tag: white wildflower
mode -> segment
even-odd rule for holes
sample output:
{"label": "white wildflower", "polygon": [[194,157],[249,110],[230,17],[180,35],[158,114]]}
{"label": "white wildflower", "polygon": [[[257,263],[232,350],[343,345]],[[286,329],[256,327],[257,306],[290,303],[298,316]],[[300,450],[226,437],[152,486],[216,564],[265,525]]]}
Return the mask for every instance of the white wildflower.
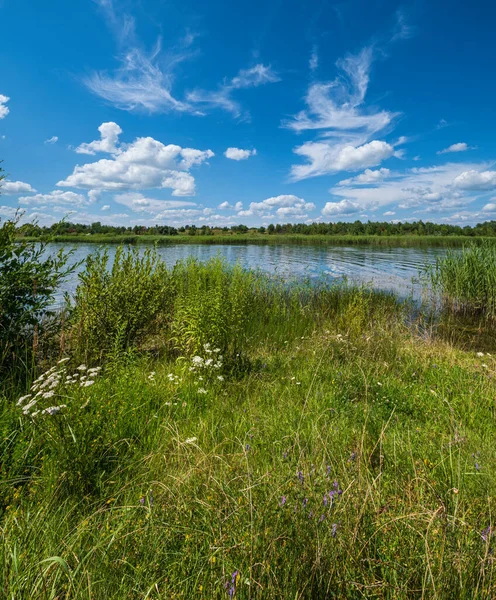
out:
{"label": "white wildflower", "polygon": [[30,416],[33,417],[35,417],[41,412],[38,410],[32,413],[31,414]]}
{"label": "white wildflower", "polygon": [[224,377],[222,375],[218,375],[220,376],[217,376],[217,379],[222,382],[223,380],[224,382]]}
{"label": "white wildflower", "polygon": [[94,384],[94,381],[92,380],[88,380],[80,383],[80,387],[88,387]]}
{"label": "white wildflower", "polygon": [[17,406],[21,406],[25,400],[31,398],[31,394],[27,394],[29,395],[22,396],[17,402]]}
{"label": "white wildflower", "polygon": [[192,438],[187,438],[184,443],[187,444],[191,444],[197,441],[197,438],[195,437],[190,437]]}
{"label": "white wildflower", "polygon": [[204,361],[202,357],[198,356],[194,356],[192,359],[192,361],[193,365],[198,366],[202,366]]}
{"label": "white wildflower", "polygon": [[23,414],[25,414],[25,415],[29,414],[30,409],[37,404],[37,400],[34,400],[34,399],[23,407]]}
{"label": "white wildflower", "polygon": [[222,367],[222,362],[219,361],[214,364],[214,368],[218,369]]}
{"label": "white wildflower", "polygon": [[221,351],[220,348],[217,348],[212,351],[215,353],[219,353]]}
{"label": "white wildflower", "polygon": [[212,352],[210,343],[205,343],[203,347],[204,347],[205,352],[210,353]]}
{"label": "white wildflower", "polygon": [[87,370],[87,366],[85,364],[81,364],[81,365],[77,367],[77,370],[81,371],[85,371]]}
{"label": "white wildflower", "polygon": [[51,391],[46,392],[42,394],[42,396],[45,400],[46,399],[53,397],[55,394],[55,393],[52,389]]}
{"label": "white wildflower", "polygon": [[65,357],[60,360],[59,360],[57,364],[62,364],[70,360],[70,358],[69,357]]}
{"label": "white wildflower", "polygon": [[46,414],[53,415],[59,413],[62,408],[66,408],[66,405],[61,405],[59,406],[52,406],[47,408],[42,411],[42,414]]}
{"label": "white wildflower", "polygon": [[483,357],[484,355],[484,353],[480,351],[475,354],[479,357]]}
{"label": "white wildflower", "polygon": [[203,388],[198,388],[198,393],[201,394],[207,394],[207,390],[206,390]]}
{"label": "white wildflower", "polygon": [[204,361],[206,362],[204,363],[206,367],[207,367],[213,364],[213,362],[214,362],[212,358],[210,358]]}

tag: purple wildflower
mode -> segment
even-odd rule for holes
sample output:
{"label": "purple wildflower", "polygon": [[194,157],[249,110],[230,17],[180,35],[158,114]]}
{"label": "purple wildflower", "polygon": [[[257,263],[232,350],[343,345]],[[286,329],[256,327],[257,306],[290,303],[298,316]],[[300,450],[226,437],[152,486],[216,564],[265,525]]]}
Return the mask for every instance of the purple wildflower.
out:
{"label": "purple wildflower", "polygon": [[283,458],[286,459],[287,459],[288,455],[288,452],[286,451],[284,452],[283,453]]}
{"label": "purple wildflower", "polygon": [[332,537],[336,537],[337,530],[337,526],[338,527],[336,523],[335,522],[332,526],[332,528],[331,533]]}
{"label": "purple wildflower", "polygon": [[145,502],[145,497],[144,496],[140,498],[140,502],[143,506]]}
{"label": "purple wildflower", "polygon": [[322,514],[320,518],[319,517],[319,522],[322,522],[325,518],[325,514]]}
{"label": "purple wildflower", "polygon": [[310,511],[308,517],[310,520],[313,516],[313,511]]}
{"label": "purple wildflower", "polygon": [[476,460],[475,465],[476,472],[477,471],[481,470],[480,469],[478,462]]}
{"label": "purple wildflower", "polygon": [[491,534],[491,527],[490,525],[480,533],[481,537],[484,542],[487,542]]}
{"label": "purple wildflower", "polygon": [[303,508],[305,508],[308,502],[308,498],[304,498],[303,503],[302,501]]}
{"label": "purple wildflower", "polygon": [[252,447],[248,444],[246,444],[245,447],[245,451],[248,452],[251,448]]}
{"label": "purple wildflower", "polygon": [[323,497],[323,500],[324,506],[327,506],[328,502],[327,496],[326,493]]}
{"label": "purple wildflower", "polygon": [[349,459],[351,461],[355,461],[356,457],[356,453],[354,452],[352,452]]}
{"label": "purple wildflower", "polygon": [[331,476],[330,475],[331,467],[330,465],[327,465],[327,477]]}
{"label": "purple wildflower", "polygon": [[282,496],[281,500],[279,504],[280,507],[284,506],[286,502],[287,499],[286,496]]}
{"label": "purple wildflower", "polygon": [[236,583],[239,572],[238,570],[237,570],[233,572],[231,580],[231,584],[229,588],[228,593],[230,598],[234,598],[234,597],[236,593]]}
{"label": "purple wildflower", "polygon": [[301,470],[299,471],[298,472],[298,478],[301,484],[305,483],[304,482],[304,476]]}

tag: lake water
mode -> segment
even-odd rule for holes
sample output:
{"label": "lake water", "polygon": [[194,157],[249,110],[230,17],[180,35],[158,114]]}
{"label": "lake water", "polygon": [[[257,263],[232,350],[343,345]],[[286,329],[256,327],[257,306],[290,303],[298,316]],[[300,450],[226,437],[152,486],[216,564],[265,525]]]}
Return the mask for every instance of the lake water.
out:
{"label": "lake water", "polygon": [[[177,244],[157,247],[157,252],[170,267],[178,261],[192,256],[202,261],[220,255],[232,264],[238,261],[243,267],[263,270],[290,278],[308,277],[312,278],[325,277],[331,281],[341,281],[345,278],[352,282],[367,284],[378,290],[392,291],[403,297],[411,296],[419,298],[421,286],[415,281],[421,269],[446,253],[445,248],[408,248],[357,246],[349,247],[298,245],[227,245]],[[98,251],[100,246],[93,244],[74,244],[75,251],[71,259],[72,264]],[[76,272],[64,284],[57,297],[57,302],[61,302],[65,291],[73,293],[79,280]],[[62,247],[69,248],[70,246],[55,243],[48,246],[48,251],[53,254]],[[115,255],[116,245],[106,245],[111,258]],[[147,245],[136,246],[140,252],[144,251]]]}

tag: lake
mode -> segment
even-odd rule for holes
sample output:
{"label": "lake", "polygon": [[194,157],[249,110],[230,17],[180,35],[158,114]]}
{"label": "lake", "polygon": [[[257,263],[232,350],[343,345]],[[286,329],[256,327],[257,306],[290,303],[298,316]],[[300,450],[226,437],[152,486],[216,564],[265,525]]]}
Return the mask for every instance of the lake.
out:
{"label": "lake", "polygon": [[[420,271],[425,265],[434,263],[438,257],[442,257],[446,252],[446,248],[412,248],[357,246],[351,247],[283,244],[279,245],[227,245],[178,244],[157,247],[157,252],[170,267],[178,261],[192,256],[201,261],[220,255],[232,264],[238,261],[245,268],[261,269],[270,273],[276,273],[289,279],[308,277],[312,278],[325,277],[332,281],[341,281],[345,278],[352,282],[367,284],[378,290],[393,291],[401,297],[413,296],[418,298],[420,294],[420,285],[414,281]],[[75,244],[71,263],[79,262],[102,247],[94,244]],[[61,302],[65,291],[73,293],[78,283],[77,272],[65,282],[56,299],[57,303]],[[71,248],[66,244],[53,243],[48,245],[47,251],[54,254],[62,247]],[[110,244],[105,246],[112,259],[116,250],[116,246]],[[138,245],[139,252],[144,252],[148,245]]]}

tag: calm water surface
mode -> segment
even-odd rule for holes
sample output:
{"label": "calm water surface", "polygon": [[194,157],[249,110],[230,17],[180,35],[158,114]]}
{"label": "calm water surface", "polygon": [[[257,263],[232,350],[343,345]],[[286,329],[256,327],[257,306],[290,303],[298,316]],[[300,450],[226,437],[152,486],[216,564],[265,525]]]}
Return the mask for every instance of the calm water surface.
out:
{"label": "calm water surface", "polygon": [[[411,295],[418,297],[420,293],[420,286],[415,281],[421,268],[445,254],[446,248],[381,248],[365,246],[361,247],[306,246],[292,245],[180,245],[160,246],[156,250],[170,267],[178,261],[192,256],[203,261],[218,255],[225,257],[231,264],[237,261],[244,267],[264,270],[270,273],[276,273],[288,278],[308,277],[312,278],[325,277],[331,281],[340,281],[346,278],[352,282],[369,284],[376,289],[392,291],[403,297]],[[94,244],[75,244],[71,262],[75,263],[98,251],[102,247]],[[57,296],[57,302],[61,302],[65,291],[73,293],[77,287],[78,277],[76,272],[65,282]],[[64,244],[50,244],[47,249],[51,253],[56,253],[62,246],[66,249],[71,247]],[[107,245],[106,247],[112,260],[116,250],[116,245]],[[144,252],[147,245],[138,246],[139,252]]]}

